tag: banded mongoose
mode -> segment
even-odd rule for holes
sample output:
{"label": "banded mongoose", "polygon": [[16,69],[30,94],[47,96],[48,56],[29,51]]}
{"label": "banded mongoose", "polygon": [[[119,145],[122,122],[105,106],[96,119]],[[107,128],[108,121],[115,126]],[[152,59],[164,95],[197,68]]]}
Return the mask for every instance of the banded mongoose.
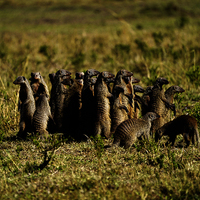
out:
{"label": "banded mongoose", "polygon": [[108,87],[106,83],[106,79],[114,77],[114,75],[108,72],[101,72],[98,76],[94,89],[95,109],[96,114],[95,121],[95,125],[94,136],[102,136],[108,138],[110,137],[111,122],[110,113],[110,100],[109,100],[113,95],[109,92]]}
{"label": "banded mongoose", "polygon": [[[129,70],[122,69],[121,71],[120,69],[116,75],[115,80],[113,87],[114,89],[116,85],[120,86],[124,89],[124,93],[120,93],[119,95],[119,99],[120,97],[122,101],[122,105],[126,107],[129,111],[128,113],[124,112],[123,120],[124,119],[125,119],[131,115],[130,112],[133,106],[133,100],[130,103],[130,99],[133,99],[133,89],[130,86],[130,89],[127,85],[127,81],[128,82],[132,81],[127,77],[130,77],[134,74],[133,73],[128,71]],[[124,79],[128,78],[128,81]]]}
{"label": "banded mongoose", "polygon": [[149,108],[149,112],[154,112],[161,116],[160,117],[152,123],[151,131],[151,135],[152,134],[165,123],[164,116],[165,118],[165,110],[166,108],[170,109],[175,110],[175,105],[168,102],[168,101],[165,96],[164,91],[162,87],[165,83],[165,85],[169,83],[169,82],[166,78],[160,77],[159,79],[158,77],[152,89],[151,95],[150,97]]}
{"label": "banded mongoose", "polygon": [[126,120],[119,125],[116,130],[114,134],[114,140],[113,145],[122,146],[126,149],[132,146],[137,139],[138,138],[142,136],[145,136],[146,139],[149,139],[150,130],[152,121],[160,117],[159,116],[159,115],[153,112],[148,112],[148,113],[143,116],[143,117],[139,119],[134,119],[136,118]]}
{"label": "banded mongoose", "polygon": [[38,99],[36,103],[36,110],[33,116],[33,125],[34,133],[38,134],[42,136],[48,136],[48,133],[47,128],[49,119],[53,120],[51,113],[51,110],[49,104],[49,96],[46,94],[40,94]]}
{"label": "banded mongoose", "polygon": [[[111,109],[111,136],[113,135],[118,125],[122,122],[128,119],[128,112],[129,112],[127,107],[126,106],[122,104],[122,98],[120,94],[120,93],[124,93],[124,89],[123,87],[119,85],[115,85],[115,87],[113,89],[113,97],[114,101],[112,106]],[[131,98],[130,103],[132,103],[132,99]]]}
{"label": "banded mongoose", "polygon": [[134,91],[134,118],[139,118],[140,111],[141,109],[139,104],[141,103],[136,100],[140,98],[142,98],[135,93],[144,93],[144,90],[142,86],[138,85],[134,85],[133,87]]}
{"label": "banded mongoose", "polygon": [[[75,139],[79,139],[78,140],[82,139],[80,133],[81,133],[80,130],[80,112],[82,104],[81,100],[81,96],[83,85],[83,79],[75,79],[70,81],[72,81],[72,84],[70,88],[69,86],[68,93],[68,94],[65,100],[64,119],[64,131],[66,134],[66,136],[70,136]],[[68,85],[68,82],[70,82],[66,79],[62,81],[62,84]]]}
{"label": "banded mongoose", "polygon": [[145,90],[141,98],[141,103],[140,101],[141,107],[142,116],[146,114],[149,110],[150,97],[152,93],[153,86],[148,86]]}
{"label": "banded mongoose", "polygon": [[167,143],[166,144],[172,143],[172,145],[173,147],[176,139],[176,137],[177,135],[182,134],[187,145],[187,148],[190,144],[190,142],[191,140],[193,144],[197,143],[199,148],[199,135],[197,121],[194,117],[187,115],[182,115],[165,124],[160,128],[156,131],[155,136],[155,140],[157,143],[159,139],[160,140],[163,135],[168,136],[169,136],[169,139]]}
{"label": "banded mongoose", "polygon": [[[177,93],[181,93],[185,91],[184,89],[178,86],[175,85],[170,87],[165,91],[165,96],[168,102],[172,104],[174,99],[174,95]],[[170,113],[169,109],[166,108],[165,111],[166,111],[165,116],[165,122],[171,121],[170,120]]]}
{"label": "banded mongoose", "polygon": [[139,83],[140,81],[140,80],[132,76],[130,77],[125,77],[124,79],[127,85],[127,91],[125,95],[125,96],[130,95],[132,96],[132,103],[130,104],[128,104],[128,108],[129,112],[128,115],[130,119],[133,118],[134,118],[135,114],[135,109],[134,105],[135,107],[134,98],[135,96],[133,86],[134,83]]}
{"label": "banded mongoose", "polygon": [[41,94],[47,94],[48,96],[50,95],[49,92],[48,88],[43,78],[40,73],[41,72],[37,72],[33,73],[32,71],[31,76],[32,77],[28,80],[32,81],[30,83],[31,88],[32,88],[35,99],[36,101],[38,97]]}
{"label": "banded mongoose", "polygon": [[84,72],[76,72],[75,77],[75,79],[80,79],[84,80]]}
{"label": "banded mongoose", "polygon": [[64,101],[66,97],[67,93],[67,89],[66,86],[61,83],[65,78],[70,78],[71,72],[68,71],[64,69],[62,69],[57,71],[54,77],[51,92],[50,105],[51,109],[51,113],[56,125],[57,130],[54,130],[58,132],[63,132],[63,117]]}
{"label": "banded mongoose", "polygon": [[19,76],[13,83],[15,84],[19,84],[20,86],[19,96],[20,114],[20,121],[19,126],[20,128],[17,136],[23,138],[24,138],[27,136],[27,132],[32,132],[32,127],[33,115],[35,111],[36,107],[35,106],[35,102],[33,94],[33,92],[27,79],[23,76]]}
{"label": "banded mongoose", "polygon": [[88,136],[89,137],[95,134],[93,132],[94,130],[94,123],[95,111],[94,90],[92,86],[91,81],[90,79],[94,76],[97,76],[100,72],[94,69],[89,69],[85,72],[84,77],[84,85],[82,91],[82,101],[81,118],[82,124],[83,134]]}

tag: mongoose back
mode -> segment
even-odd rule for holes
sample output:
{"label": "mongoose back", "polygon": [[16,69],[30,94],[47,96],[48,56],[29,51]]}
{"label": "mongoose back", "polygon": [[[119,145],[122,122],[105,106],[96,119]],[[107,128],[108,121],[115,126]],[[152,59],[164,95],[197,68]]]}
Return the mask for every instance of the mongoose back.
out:
{"label": "mongoose back", "polygon": [[113,96],[109,91],[106,83],[106,79],[114,77],[114,75],[108,72],[101,72],[98,76],[97,81],[94,88],[95,109],[96,114],[95,121],[95,126],[94,135],[97,136],[103,136],[107,138],[111,137],[110,136],[111,123],[110,112],[110,101],[109,99]]}
{"label": "mongoose back", "polygon": [[131,147],[137,139],[138,138],[141,136],[145,136],[145,138],[149,139],[150,130],[152,121],[160,117],[159,116],[159,115],[155,113],[151,112],[146,113],[143,117],[139,119],[134,119],[136,118],[126,120],[119,125],[116,130],[114,134],[114,140],[113,145],[122,146],[124,146],[125,149]]}
{"label": "mongoose back", "polygon": [[164,135],[169,136],[169,140],[167,143],[167,144],[172,143],[172,146],[174,146],[175,140],[177,135],[182,134],[187,145],[188,147],[190,144],[190,142],[191,140],[194,145],[196,140],[197,143],[199,148],[199,135],[197,121],[194,117],[187,115],[182,115],[165,124],[160,128],[156,131],[155,136],[155,140],[156,142],[161,139],[162,136]]}
{"label": "mongoose back", "polygon": [[151,132],[152,134],[165,123],[164,117],[165,113],[165,109],[171,107],[172,110],[172,107],[175,111],[175,106],[174,104],[170,104],[167,100],[165,96],[164,91],[162,87],[164,84],[168,84],[169,83],[167,79],[162,77],[159,78],[158,77],[152,89],[151,96],[150,95],[149,110],[150,112],[154,112],[161,116],[160,117],[152,123]]}
{"label": "mongoose back", "polygon": [[63,117],[64,101],[67,94],[67,88],[61,82],[66,78],[70,78],[71,72],[68,71],[64,69],[62,69],[57,71],[54,77],[51,92],[51,96],[50,100],[51,112],[53,118],[56,124],[57,130],[55,131],[62,132],[63,132]]}
{"label": "mongoose back", "polygon": [[[172,104],[174,99],[174,95],[177,93],[181,93],[185,91],[184,89],[178,86],[175,85],[170,87],[165,91],[165,96],[167,100],[170,104]],[[170,113],[169,109],[166,108],[165,111],[165,122],[171,121],[170,120]]]}
{"label": "mongoose back", "polygon": [[48,134],[47,127],[49,119],[53,120],[52,115],[51,117],[51,112],[49,104],[49,96],[46,94],[40,94],[36,104],[36,110],[33,116],[33,124],[34,132],[39,134],[43,136],[47,136]]}
{"label": "mongoose back", "polygon": [[21,76],[20,76],[12,83],[17,84],[21,85],[20,86],[19,96],[20,112],[20,125],[19,123],[20,128],[18,133],[18,137],[24,138],[27,136],[27,132],[32,132],[32,127],[33,115],[35,111],[35,102],[33,94],[33,92],[28,81],[25,77]]}

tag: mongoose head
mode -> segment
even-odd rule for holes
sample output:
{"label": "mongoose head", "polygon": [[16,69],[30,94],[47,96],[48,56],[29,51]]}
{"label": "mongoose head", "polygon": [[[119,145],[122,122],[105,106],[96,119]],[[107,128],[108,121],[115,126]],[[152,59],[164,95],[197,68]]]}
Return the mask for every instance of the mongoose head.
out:
{"label": "mongoose head", "polygon": [[144,93],[144,90],[142,86],[138,85],[134,85],[133,87],[134,89],[134,93],[139,92],[140,93]]}
{"label": "mongoose head", "polygon": [[166,85],[170,83],[169,82],[166,78],[161,77],[157,78],[157,79],[155,83],[155,85],[160,85],[158,86],[162,87],[162,85]]}
{"label": "mongoose head", "polygon": [[95,85],[95,84],[97,80],[97,78],[93,78],[95,77],[91,78],[90,81],[91,85]]}
{"label": "mongoose head", "polygon": [[120,75],[122,75],[122,77],[130,77],[134,74],[133,73],[127,70],[123,69],[122,68],[119,72],[118,70],[117,76]]}
{"label": "mongoose head", "polygon": [[126,76],[128,77],[123,77],[123,78],[125,81],[127,85],[130,81],[133,85],[135,83],[139,83],[140,81],[140,80],[132,76]]}
{"label": "mongoose head", "polygon": [[85,73],[85,77],[89,77],[96,76],[99,74],[100,74],[100,72],[94,69],[88,69]]}
{"label": "mongoose head", "polygon": [[131,78],[132,80],[132,84],[137,83],[141,82],[140,81],[139,79],[132,76]]}
{"label": "mongoose head", "polygon": [[75,79],[84,79],[84,72],[76,72],[75,77]]}
{"label": "mongoose head", "polygon": [[111,77],[113,78],[107,78],[106,80],[106,84],[114,83],[115,81],[115,77]]}
{"label": "mongoose head", "polygon": [[71,76],[63,76],[62,80],[63,79],[61,82],[64,86],[65,85],[71,86],[73,82],[71,78]]}
{"label": "mongoose head", "polygon": [[56,72],[56,76],[62,76],[60,77],[66,76],[70,76],[71,74],[72,73],[64,69],[61,69]]}
{"label": "mongoose head", "polygon": [[12,83],[15,84],[22,84],[26,82],[26,78],[24,76],[21,76],[17,77],[17,79]]}
{"label": "mongoose head", "polygon": [[31,78],[29,80],[33,81],[31,82],[36,82],[41,79],[41,75],[40,72],[34,72],[36,73],[31,72]]}
{"label": "mongoose head", "polygon": [[148,86],[144,92],[144,93],[148,95],[149,94],[152,92],[153,86]]}
{"label": "mongoose head", "polygon": [[171,86],[175,94],[176,93],[181,93],[186,91],[184,89],[180,87],[175,85],[176,86]]}
{"label": "mongoose head", "polygon": [[108,79],[116,77],[115,76],[115,75],[109,72],[105,71],[103,72],[101,72],[101,74],[104,79]]}
{"label": "mongoose head", "polygon": [[160,116],[156,113],[152,112],[148,112],[142,117],[146,117],[145,118],[147,117],[151,122],[154,120],[158,119]]}

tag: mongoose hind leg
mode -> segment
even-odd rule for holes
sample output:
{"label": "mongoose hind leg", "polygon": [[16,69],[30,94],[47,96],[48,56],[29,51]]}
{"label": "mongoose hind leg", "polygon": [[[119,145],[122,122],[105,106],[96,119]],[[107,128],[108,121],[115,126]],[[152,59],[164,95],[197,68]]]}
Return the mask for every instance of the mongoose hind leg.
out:
{"label": "mongoose hind leg", "polygon": [[184,139],[187,145],[187,148],[190,144],[190,138],[188,133],[183,133]]}

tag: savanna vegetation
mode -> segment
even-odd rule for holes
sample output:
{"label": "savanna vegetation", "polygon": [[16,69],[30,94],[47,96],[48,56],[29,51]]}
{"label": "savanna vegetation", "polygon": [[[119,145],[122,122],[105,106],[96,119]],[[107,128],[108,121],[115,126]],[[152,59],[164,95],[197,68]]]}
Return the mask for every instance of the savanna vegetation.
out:
{"label": "savanna vegetation", "polygon": [[1,109],[0,116],[0,199],[200,199],[200,151],[195,145],[184,149],[181,135],[178,139],[175,148],[165,147],[163,139],[158,145],[153,139],[149,142],[145,141],[139,141],[131,148],[127,150],[120,147],[109,149],[103,147],[108,144],[112,144],[112,139],[91,139],[86,142],[69,142],[58,137],[54,136],[45,141],[30,137],[26,140],[16,140],[14,136],[18,133],[19,113],[17,109],[19,87],[13,84],[17,76],[25,76],[28,80],[31,72],[39,71],[51,89],[48,74],[63,68],[71,71],[73,75],[77,71],[84,71],[90,68],[94,68],[100,71],[108,71],[115,73],[120,69],[124,68],[133,72],[135,77],[140,79],[140,85],[144,87],[151,85],[157,77],[166,77],[171,83],[164,88],[174,85],[178,85],[185,89],[184,93],[174,96],[178,115],[187,113],[195,117],[200,125],[199,83],[200,79],[200,2],[196,0],[168,0],[164,1],[152,0],[133,1],[129,0],[76,0],[72,1],[56,0],[20,0],[1,0],[0,5],[0,104]]}

